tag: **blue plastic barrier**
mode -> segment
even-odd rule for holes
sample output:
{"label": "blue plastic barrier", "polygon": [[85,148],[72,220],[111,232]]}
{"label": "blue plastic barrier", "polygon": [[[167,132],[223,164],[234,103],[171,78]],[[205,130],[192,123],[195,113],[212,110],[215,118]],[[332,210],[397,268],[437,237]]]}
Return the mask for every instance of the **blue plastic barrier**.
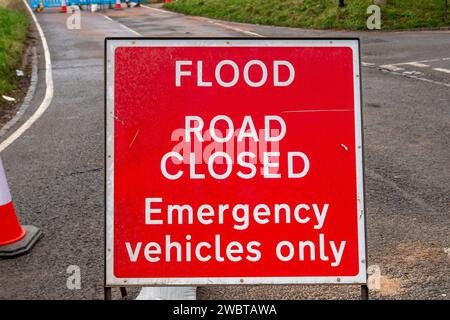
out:
{"label": "blue plastic barrier", "polygon": [[[66,0],[66,4],[67,6],[74,5],[90,5],[94,4],[103,5],[109,5],[114,6],[116,2],[116,0]],[[61,7],[63,1],[59,0],[29,0],[31,8],[38,8],[41,2],[42,2],[44,8],[49,7]],[[140,3],[143,1],[139,0],[129,0],[132,2],[136,3]],[[121,3],[125,3],[128,1],[124,0],[121,0]]]}

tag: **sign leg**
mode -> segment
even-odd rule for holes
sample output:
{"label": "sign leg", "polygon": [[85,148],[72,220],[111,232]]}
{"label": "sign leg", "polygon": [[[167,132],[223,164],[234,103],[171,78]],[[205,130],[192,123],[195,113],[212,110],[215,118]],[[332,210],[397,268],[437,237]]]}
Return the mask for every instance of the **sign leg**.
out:
{"label": "sign leg", "polygon": [[367,285],[361,285],[361,300],[369,300],[369,290]]}
{"label": "sign leg", "polygon": [[104,287],[104,300],[112,300],[112,288],[110,287]]}
{"label": "sign leg", "polygon": [[127,296],[127,292],[126,287],[120,287],[120,290],[122,298],[128,297]]}

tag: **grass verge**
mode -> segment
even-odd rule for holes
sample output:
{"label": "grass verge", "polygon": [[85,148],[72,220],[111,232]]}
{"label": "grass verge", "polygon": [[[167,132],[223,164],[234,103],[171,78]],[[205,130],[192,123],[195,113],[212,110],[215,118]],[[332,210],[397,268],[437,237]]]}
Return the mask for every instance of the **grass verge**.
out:
{"label": "grass verge", "polygon": [[[360,30],[367,29],[366,22],[369,16],[366,12],[368,7],[376,1],[372,0],[345,0],[346,4],[343,8],[338,8],[338,0],[176,0],[163,6],[167,9],[191,15],[204,16],[225,20],[258,24],[321,29],[337,29]],[[416,28],[428,28],[441,27],[450,25],[445,20],[445,0],[386,0],[385,4],[381,5],[381,27],[386,30]]]}
{"label": "grass verge", "polygon": [[19,6],[20,2],[16,0],[0,0],[0,95],[7,95],[16,89],[17,81],[16,68],[20,65],[29,28],[29,21],[23,9]]}

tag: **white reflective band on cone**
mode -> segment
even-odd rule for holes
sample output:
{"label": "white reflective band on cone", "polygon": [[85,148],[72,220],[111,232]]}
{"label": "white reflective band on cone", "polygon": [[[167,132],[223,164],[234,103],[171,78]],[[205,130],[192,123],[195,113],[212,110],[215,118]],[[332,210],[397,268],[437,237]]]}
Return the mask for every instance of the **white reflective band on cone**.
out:
{"label": "white reflective band on cone", "polygon": [[140,292],[136,299],[137,300],[196,300],[196,287],[143,287]]}
{"label": "white reflective band on cone", "polygon": [[7,182],[6,177],[1,158],[0,159],[0,206],[2,206],[11,202],[12,200],[11,196]]}

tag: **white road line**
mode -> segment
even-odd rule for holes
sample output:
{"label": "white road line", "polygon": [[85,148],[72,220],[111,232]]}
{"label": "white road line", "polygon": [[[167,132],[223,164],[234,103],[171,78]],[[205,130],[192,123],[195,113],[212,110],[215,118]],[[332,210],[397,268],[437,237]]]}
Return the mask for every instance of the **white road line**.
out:
{"label": "white road line", "polygon": [[101,15],[105,18],[110,21],[114,22],[118,24],[123,28],[132,33],[138,36],[142,36],[141,34],[134,30],[126,26],[119,22],[112,19],[108,16],[105,15]]}
{"label": "white road line", "polygon": [[422,75],[425,73],[417,71],[413,70],[415,71],[403,71],[403,74],[410,75]]}
{"label": "white road line", "polygon": [[450,75],[450,69],[440,68],[433,68],[433,70],[442,72],[447,73],[449,73]]}
{"label": "white road line", "polygon": [[[408,65],[421,68],[431,68],[431,66],[424,63],[432,62],[445,61],[450,60],[450,56],[445,58],[431,59],[427,60],[407,62],[392,64],[381,65],[378,67],[385,71],[388,71],[394,74],[406,76],[406,77],[423,81],[435,84],[443,85],[450,88],[450,84],[421,77],[420,75],[423,75],[423,73],[418,71],[404,71],[405,69],[400,66]],[[442,68],[432,68],[433,70],[450,74],[450,69]]]}
{"label": "white road line", "polygon": [[431,62],[443,61],[450,60],[450,57],[445,57],[447,58],[441,58],[425,60],[417,61],[404,62],[392,64],[389,64],[393,66],[402,65],[419,64]]}
{"label": "white road line", "polygon": [[264,36],[255,32],[249,31],[236,27],[232,26],[222,23],[207,19],[208,22],[227,29],[235,31],[241,33],[256,37],[264,37]]}
{"label": "white road line", "polygon": [[163,13],[170,15],[177,15],[177,13],[172,12],[165,10],[155,8],[144,5],[141,4],[141,7],[145,7],[144,8],[152,10]]}
{"label": "white road line", "polygon": [[431,80],[426,78],[420,77],[413,75],[408,75],[403,73],[392,71],[385,69],[384,72],[389,72],[393,74],[403,76],[408,78],[415,79],[431,83],[441,85],[448,87],[450,87],[450,84],[433,80]]}
{"label": "white road line", "polygon": [[395,71],[400,71],[404,70],[404,68],[398,67],[395,66],[397,65],[388,64],[386,65],[381,65],[380,68],[387,69],[387,70],[397,72]]}
{"label": "white road line", "polygon": [[404,65],[409,65],[421,68],[427,67],[431,67],[429,65],[421,63],[415,62],[411,62],[407,63],[404,63]]}
{"label": "white road line", "polygon": [[31,9],[26,0],[22,0],[31,15],[40,36],[44,52],[45,64],[46,91],[44,98],[41,104],[32,116],[28,119],[15,131],[6,139],[0,144],[0,153],[4,150],[23,134],[27,130],[39,119],[49,106],[52,100],[54,91],[52,73],[51,59],[49,50],[46,38],[40,25],[36,18],[34,13]]}

